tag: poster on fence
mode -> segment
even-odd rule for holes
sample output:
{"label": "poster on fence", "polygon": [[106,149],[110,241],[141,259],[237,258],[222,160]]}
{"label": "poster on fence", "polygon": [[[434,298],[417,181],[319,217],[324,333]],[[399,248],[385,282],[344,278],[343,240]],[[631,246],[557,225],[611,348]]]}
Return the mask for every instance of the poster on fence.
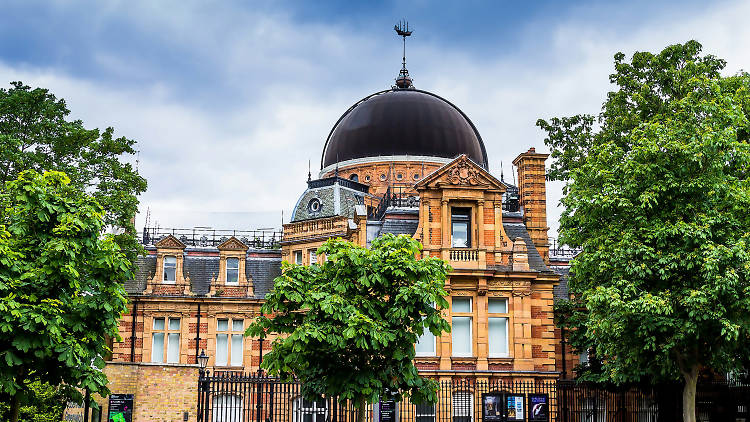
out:
{"label": "poster on fence", "polygon": [[482,413],[484,422],[503,422],[503,398],[501,394],[486,393],[482,395]]}
{"label": "poster on fence", "polygon": [[506,403],[507,421],[525,421],[525,414],[524,410],[525,398],[523,395],[506,395]]}
{"label": "poster on fence", "polygon": [[528,406],[529,412],[529,422],[549,422],[549,396],[546,394],[529,394],[528,398],[529,398]]}
{"label": "poster on fence", "polygon": [[107,422],[132,422],[133,404],[134,398],[134,394],[111,394],[109,397],[108,415]]}

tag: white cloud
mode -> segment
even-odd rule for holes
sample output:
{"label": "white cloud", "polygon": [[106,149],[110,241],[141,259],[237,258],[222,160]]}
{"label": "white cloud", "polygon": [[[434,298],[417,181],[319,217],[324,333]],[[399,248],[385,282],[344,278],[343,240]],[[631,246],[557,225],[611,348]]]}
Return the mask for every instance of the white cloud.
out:
{"label": "white cloud", "polygon": [[[219,8],[178,8],[149,3],[128,10],[122,17],[145,33],[159,35],[154,39],[186,57],[167,77],[153,69],[168,64],[130,57],[100,45],[90,54],[109,78],[93,79],[60,70],[8,64],[0,59],[0,81],[21,80],[31,85],[47,87],[67,101],[73,115],[90,127],[114,126],[117,133],[139,141],[141,173],[149,180],[149,190],[142,197],[141,225],[146,206],[162,226],[198,225],[242,229],[277,225],[282,208],[287,216],[303,189],[309,158],[315,175],[325,138],[340,114],[361,97],[389,86],[398,68],[394,38],[355,31],[335,25],[295,24],[283,14],[235,13]],[[658,50],[669,44],[694,38],[703,43],[706,51],[729,60],[728,72],[750,67],[750,52],[745,45],[750,36],[744,17],[750,15],[750,3],[726,3],[678,20],[653,16],[644,24],[627,29],[613,29],[606,17],[529,23],[523,33],[534,34],[506,55],[475,57],[465,51],[421,44],[415,39],[410,48],[410,67],[417,87],[433,91],[455,103],[473,120],[485,140],[492,170],[498,175],[501,160],[505,165],[505,179],[511,179],[509,164],[514,157],[532,146],[544,152],[543,133],[533,125],[538,118],[598,111],[609,85],[607,76],[612,70],[612,55],[617,51]],[[556,233],[560,183],[549,185],[548,207],[552,234]],[[127,74],[149,82],[142,85],[116,83]],[[125,10],[120,6],[98,14],[102,20]],[[200,71],[178,69],[193,63]],[[205,87],[223,86],[218,95]]]}

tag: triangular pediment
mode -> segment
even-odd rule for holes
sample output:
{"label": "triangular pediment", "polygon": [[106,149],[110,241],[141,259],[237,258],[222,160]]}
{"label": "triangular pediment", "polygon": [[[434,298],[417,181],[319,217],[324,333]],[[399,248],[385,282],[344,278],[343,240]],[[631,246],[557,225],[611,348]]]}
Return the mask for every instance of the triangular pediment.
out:
{"label": "triangular pediment", "polygon": [[170,234],[158,241],[155,245],[157,248],[180,249],[185,249],[186,245],[174,236]]}
{"label": "triangular pediment", "polygon": [[415,185],[416,189],[447,187],[468,188],[496,189],[503,192],[506,190],[505,184],[498,180],[487,171],[465,155],[461,155],[425,177]]}
{"label": "triangular pediment", "polygon": [[231,236],[230,238],[218,245],[218,249],[221,250],[244,251],[248,251],[248,246],[246,245],[235,237]]}

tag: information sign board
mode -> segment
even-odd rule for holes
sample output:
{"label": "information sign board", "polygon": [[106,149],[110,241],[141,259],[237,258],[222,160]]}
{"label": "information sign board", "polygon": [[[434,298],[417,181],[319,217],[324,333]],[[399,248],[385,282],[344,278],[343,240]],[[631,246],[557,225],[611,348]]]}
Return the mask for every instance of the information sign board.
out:
{"label": "information sign board", "polygon": [[507,421],[525,421],[525,416],[524,407],[525,397],[521,395],[510,394],[505,396],[506,398],[506,407]]}
{"label": "information sign board", "polygon": [[381,400],[379,403],[379,422],[397,422],[396,417],[396,404],[395,400]]}
{"label": "information sign board", "polygon": [[503,395],[499,393],[484,393],[482,396],[482,414],[484,422],[504,422],[503,415]]}
{"label": "information sign board", "polygon": [[108,415],[107,422],[132,422],[133,407],[134,398],[133,394],[110,394],[109,399]]}
{"label": "information sign board", "polygon": [[528,398],[529,420],[531,422],[549,422],[549,396],[546,394],[529,394]]}

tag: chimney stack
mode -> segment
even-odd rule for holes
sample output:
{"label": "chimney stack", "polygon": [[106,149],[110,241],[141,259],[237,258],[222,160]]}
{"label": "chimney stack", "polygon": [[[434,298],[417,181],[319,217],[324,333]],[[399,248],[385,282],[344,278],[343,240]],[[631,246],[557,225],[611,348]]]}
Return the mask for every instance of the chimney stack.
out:
{"label": "chimney stack", "polygon": [[535,148],[531,148],[526,152],[521,154],[514,159],[513,163],[518,169],[518,184],[520,200],[520,204],[523,209],[523,220],[533,242],[546,264],[549,264],[549,257],[548,230],[546,214],[546,172],[545,163],[549,154],[536,153]]}

